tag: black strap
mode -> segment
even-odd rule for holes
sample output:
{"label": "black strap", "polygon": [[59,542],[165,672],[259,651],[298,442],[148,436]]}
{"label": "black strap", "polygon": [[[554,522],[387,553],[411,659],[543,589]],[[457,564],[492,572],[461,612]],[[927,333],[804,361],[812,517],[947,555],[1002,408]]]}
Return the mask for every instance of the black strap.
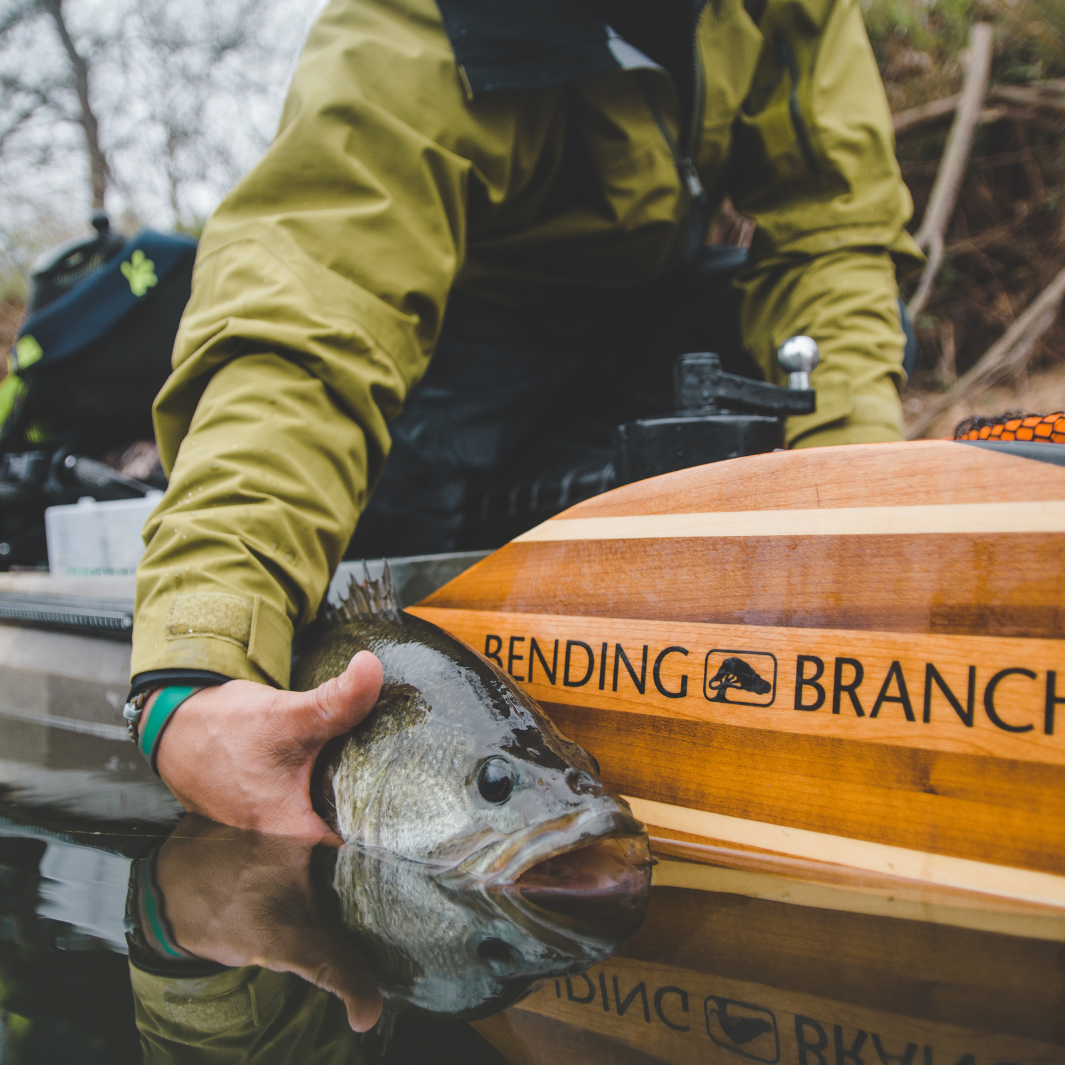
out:
{"label": "black strap", "polygon": [[139,673],[132,678],[131,686],[127,701],[149,688],[173,685],[206,687],[224,684],[233,678],[215,672],[187,669],[165,669]]}

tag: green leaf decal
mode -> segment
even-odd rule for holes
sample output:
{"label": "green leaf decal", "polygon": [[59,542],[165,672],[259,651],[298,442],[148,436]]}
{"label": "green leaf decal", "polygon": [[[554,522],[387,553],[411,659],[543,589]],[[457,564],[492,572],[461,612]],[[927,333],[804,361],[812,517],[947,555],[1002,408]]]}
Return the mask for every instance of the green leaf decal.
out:
{"label": "green leaf decal", "polygon": [[121,263],[120,270],[129,283],[131,291],[137,298],[142,297],[147,293],[148,289],[158,284],[158,279],[154,272],[154,262],[146,258],[143,251],[139,249],[134,251],[129,261]]}
{"label": "green leaf decal", "polygon": [[15,358],[16,366],[10,367],[12,371],[25,369],[40,360],[43,354],[43,349],[37,340],[30,334],[26,334],[17,341],[15,348]]}

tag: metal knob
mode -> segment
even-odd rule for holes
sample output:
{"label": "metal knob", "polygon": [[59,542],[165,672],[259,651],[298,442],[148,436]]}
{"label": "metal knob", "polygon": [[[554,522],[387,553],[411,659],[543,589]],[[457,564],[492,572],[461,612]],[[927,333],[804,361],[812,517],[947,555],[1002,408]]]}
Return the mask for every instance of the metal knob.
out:
{"label": "metal knob", "polygon": [[817,343],[810,336],[800,335],[788,338],[780,346],[777,353],[780,366],[789,375],[788,386],[792,389],[810,389],[810,373],[819,365],[820,355]]}

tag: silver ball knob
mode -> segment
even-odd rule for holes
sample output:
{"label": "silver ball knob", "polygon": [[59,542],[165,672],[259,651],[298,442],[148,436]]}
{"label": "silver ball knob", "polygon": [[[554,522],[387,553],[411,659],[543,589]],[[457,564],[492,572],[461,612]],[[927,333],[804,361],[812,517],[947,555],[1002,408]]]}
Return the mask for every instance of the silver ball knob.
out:
{"label": "silver ball knob", "polygon": [[820,355],[817,343],[810,336],[800,335],[788,338],[780,346],[777,354],[780,367],[789,374],[788,386],[792,389],[810,389],[810,373],[819,365]]}

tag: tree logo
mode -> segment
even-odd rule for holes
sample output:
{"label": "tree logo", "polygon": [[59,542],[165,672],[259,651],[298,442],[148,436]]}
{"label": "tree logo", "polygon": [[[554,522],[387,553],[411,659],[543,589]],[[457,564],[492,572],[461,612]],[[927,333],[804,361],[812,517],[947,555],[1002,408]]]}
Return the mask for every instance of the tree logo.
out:
{"label": "tree logo", "polygon": [[710,702],[757,706],[770,706],[775,698],[777,665],[775,656],[769,653],[728,649],[714,649],[707,653],[704,676],[704,696]]}
{"label": "tree logo", "polygon": [[130,261],[121,263],[120,268],[121,272],[128,282],[133,295],[139,298],[144,296],[150,288],[158,284],[158,279],[154,271],[154,262],[146,257],[142,250],[138,249],[133,252]]}
{"label": "tree logo", "polygon": [[766,1008],[752,1004],[715,996],[708,996],[703,1004],[708,1035],[715,1044],[727,1049],[743,1058],[772,1065],[780,1060],[780,1041],[774,1014]]}

